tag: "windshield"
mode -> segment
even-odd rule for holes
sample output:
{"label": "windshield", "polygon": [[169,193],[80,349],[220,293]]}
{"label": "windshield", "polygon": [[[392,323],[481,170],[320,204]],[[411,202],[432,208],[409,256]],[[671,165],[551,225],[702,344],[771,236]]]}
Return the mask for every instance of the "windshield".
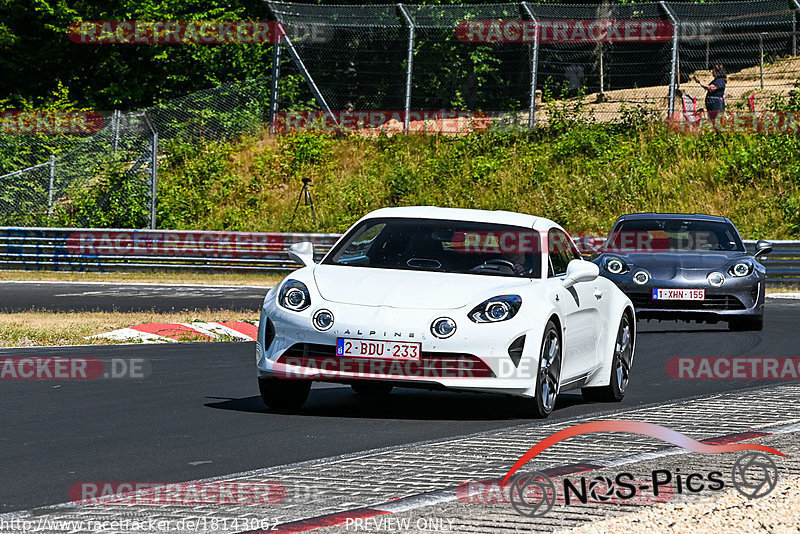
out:
{"label": "windshield", "polygon": [[368,219],[352,229],[328,255],[322,263],[376,268],[521,277],[540,277],[541,268],[540,239],[537,231],[520,227],[471,222],[397,218],[393,219]]}
{"label": "windshield", "polygon": [[683,219],[642,219],[624,221],[614,229],[605,247],[605,251],[636,252],[685,251],[745,251],[744,247],[733,224],[722,222]]}

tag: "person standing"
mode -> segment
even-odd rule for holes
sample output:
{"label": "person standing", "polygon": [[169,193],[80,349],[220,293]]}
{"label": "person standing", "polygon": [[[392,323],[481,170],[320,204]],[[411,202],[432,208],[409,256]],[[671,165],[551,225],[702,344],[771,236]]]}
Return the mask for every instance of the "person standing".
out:
{"label": "person standing", "polygon": [[719,113],[725,110],[724,91],[725,93],[727,75],[725,70],[721,64],[716,64],[712,70],[713,81],[709,84],[705,86],[695,75],[694,79],[701,87],[707,91],[705,99],[705,104],[709,120],[715,125],[716,118]]}

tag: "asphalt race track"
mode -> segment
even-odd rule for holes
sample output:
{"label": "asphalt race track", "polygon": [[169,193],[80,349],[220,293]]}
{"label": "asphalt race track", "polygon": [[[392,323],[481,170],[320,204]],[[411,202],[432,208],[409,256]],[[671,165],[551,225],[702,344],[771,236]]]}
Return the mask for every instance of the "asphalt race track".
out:
{"label": "asphalt race track", "polygon": [[[513,418],[509,399],[498,396],[396,389],[387,399],[361,398],[346,387],[322,386],[314,390],[301,413],[293,415],[269,413],[257,395],[253,343],[95,346],[91,347],[0,349],[0,356],[56,356],[143,359],[149,372],[144,378],[78,380],[3,380],[0,445],[3,468],[0,477],[0,513],[66,502],[71,484],[88,481],[176,481],[197,479],[382,447],[512,426],[528,421]],[[768,299],[765,331],[761,332],[729,333],[721,326],[687,325],[671,322],[641,322],[632,384],[622,405],[586,404],[575,394],[563,394],[551,420],[749,387],[767,383],[739,380],[676,380],[668,377],[664,368],[668,359],[679,356],[735,356],[764,357],[800,356],[800,300]]]}
{"label": "asphalt race track", "polygon": [[0,314],[35,309],[45,309],[55,311],[119,311],[123,312],[144,311],[169,312],[187,309],[227,309],[258,310],[269,287],[194,285],[173,285],[163,284],[43,282],[7,282],[0,282]]}

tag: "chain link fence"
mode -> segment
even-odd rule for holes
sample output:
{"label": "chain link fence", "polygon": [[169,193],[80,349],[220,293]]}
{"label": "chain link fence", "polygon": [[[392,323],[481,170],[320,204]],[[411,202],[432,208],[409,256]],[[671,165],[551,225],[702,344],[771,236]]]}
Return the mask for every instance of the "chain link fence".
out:
{"label": "chain link fence", "polygon": [[[273,47],[273,64],[264,66],[265,76],[205,90],[137,112],[104,114],[104,128],[88,136],[0,135],[0,225],[75,226],[144,228],[156,226],[158,148],[176,141],[196,144],[233,139],[242,134],[257,132],[270,125],[276,131],[288,131],[286,115],[296,112],[327,119],[321,123],[329,130],[344,130],[344,117],[360,115],[354,125],[408,132],[486,129],[498,124],[526,128],[547,124],[567,113],[589,120],[608,122],[623,120],[632,113],[665,119],[689,112],[702,112],[705,90],[692,80],[696,77],[709,84],[713,65],[722,64],[728,72],[725,98],[729,109],[759,112],[794,90],[800,75],[800,59],[797,55],[797,23],[800,0],[753,0],[709,3],[667,2],[576,4],[517,3],[460,5],[315,5],[266,1],[274,19],[281,23],[286,35]],[[451,113],[468,121],[443,119]]]}
{"label": "chain link fence", "polygon": [[269,8],[287,33],[278,53],[284,50],[307,83],[311,95],[332,122],[341,122],[343,114],[389,110],[404,118],[403,131],[415,131],[411,119],[427,112],[472,112],[475,116],[502,117],[524,127],[550,122],[553,114],[576,109],[583,117],[605,122],[615,121],[633,111],[663,118],[683,110],[686,103],[702,109],[706,91],[692,80],[697,75],[706,85],[712,81],[711,68],[721,63],[728,72],[727,105],[752,111],[769,105],[775,96],[785,96],[794,88],[800,74],[797,41],[798,0],[755,0],[711,3],[663,2],[580,4],[550,4],[530,3],[466,5],[435,5],[325,6],[267,1]]}
{"label": "chain link fence", "polygon": [[156,224],[158,146],[177,141],[194,144],[233,139],[242,134],[258,131],[268,122],[271,75],[260,78],[232,83],[195,93],[139,111],[102,113],[103,127],[91,135],[4,134],[0,136],[0,225],[154,228]]}

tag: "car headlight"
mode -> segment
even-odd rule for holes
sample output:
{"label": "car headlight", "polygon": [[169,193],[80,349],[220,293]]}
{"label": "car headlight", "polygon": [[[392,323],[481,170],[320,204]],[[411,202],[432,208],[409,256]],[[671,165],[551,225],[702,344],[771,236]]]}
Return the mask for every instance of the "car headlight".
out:
{"label": "car headlight", "polygon": [[454,334],[456,330],[456,323],[451,318],[445,317],[435,319],[431,326],[431,331],[434,336],[441,339],[448,338]]}
{"label": "car headlight", "polygon": [[521,305],[521,297],[517,295],[502,295],[488,299],[475,307],[469,312],[468,316],[473,322],[480,323],[496,322],[508,320],[514,317],[518,311]]}
{"label": "car headlight", "polygon": [[289,280],[285,282],[280,291],[278,301],[281,306],[292,311],[301,311],[307,309],[311,303],[310,295],[306,285],[300,281],[294,280]]}
{"label": "car headlight", "polygon": [[604,267],[609,273],[614,274],[621,274],[627,272],[628,268],[625,262],[619,258],[613,257],[605,261]]}
{"label": "car headlight", "polygon": [[723,274],[719,272],[712,272],[707,276],[707,280],[710,285],[714,287],[719,287],[723,285],[725,279]]}
{"label": "car headlight", "polygon": [[650,279],[650,275],[646,272],[642,270],[635,272],[632,278],[634,283],[639,285],[643,285],[647,283]]}
{"label": "car headlight", "polygon": [[743,277],[748,275],[752,272],[753,268],[752,264],[748,262],[739,262],[734,265],[728,270],[729,274],[736,277]]}
{"label": "car headlight", "polygon": [[312,318],[312,322],[316,329],[323,331],[327,330],[331,327],[334,322],[334,318],[333,313],[326,309],[321,309],[314,313]]}

